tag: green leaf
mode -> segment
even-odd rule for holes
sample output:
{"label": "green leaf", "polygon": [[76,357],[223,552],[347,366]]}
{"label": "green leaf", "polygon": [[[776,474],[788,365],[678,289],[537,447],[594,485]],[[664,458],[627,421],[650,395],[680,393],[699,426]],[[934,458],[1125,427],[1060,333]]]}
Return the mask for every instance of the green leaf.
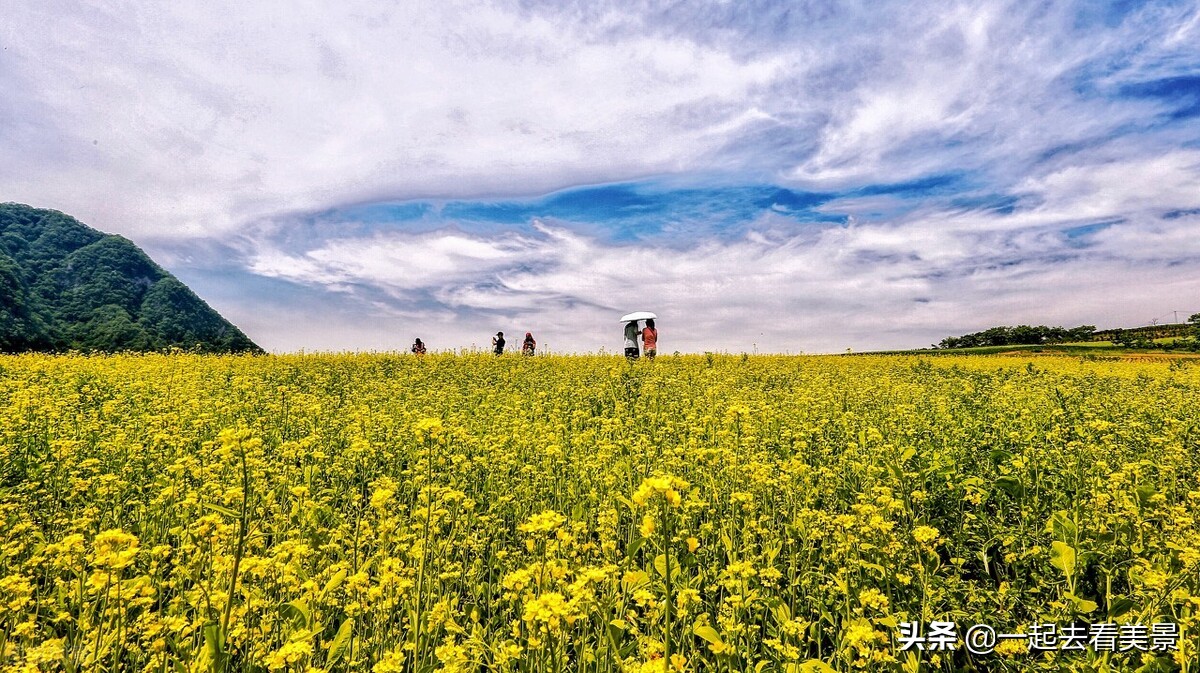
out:
{"label": "green leaf", "polygon": [[1137,487],[1135,491],[1140,505],[1144,507],[1149,505],[1151,497],[1157,493],[1156,488],[1152,485],[1147,484]]}
{"label": "green leaf", "polygon": [[1118,597],[1110,603],[1108,610],[1108,618],[1116,618],[1125,615],[1138,605],[1134,601],[1124,597]]}
{"label": "green leaf", "polygon": [[712,644],[722,648],[724,644],[718,632],[712,626],[704,625],[697,625],[693,627],[693,634]]}
{"label": "green leaf", "polygon": [[811,659],[800,665],[799,669],[801,673],[836,673],[836,671],[827,664],[819,660]]}
{"label": "green leaf", "polygon": [[[658,554],[654,560],[654,566],[659,575],[665,578],[667,577],[667,556],[664,554]],[[671,558],[670,569],[671,578],[674,578],[678,573],[680,566],[678,560]]]}
{"label": "green leaf", "polygon": [[1063,510],[1058,510],[1051,518],[1047,527],[1048,531],[1051,532],[1054,538],[1069,543],[1073,543],[1078,540],[1078,529],[1076,524],[1072,520],[1067,512]]}
{"label": "green leaf", "polygon": [[614,497],[620,502],[626,505],[631,511],[635,511],[637,508],[636,504],[624,496],[619,494],[615,494]]}
{"label": "green leaf", "polygon": [[297,628],[309,628],[312,624],[312,616],[311,611],[305,602],[299,599],[296,599],[281,606],[281,611],[284,617],[292,621]]}
{"label": "green leaf", "polygon": [[225,665],[229,655],[225,651],[225,640],[219,624],[212,623],[204,626],[203,633],[207,653],[213,669],[219,671],[225,670]]}
{"label": "green leaf", "polygon": [[626,589],[633,589],[647,583],[650,579],[648,574],[644,571],[640,571],[627,572],[622,578],[622,583],[625,585]]}
{"label": "green leaf", "polygon": [[632,559],[642,547],[646,544],[647,540],[646,538],[638,537],[633,540],[627,548],[626,553],[626,558]]}
{"label": "green leaf", "polygon": [[727,551],[727,553],[732,554],[735,550],[734,543],[731,536],[726,532],[722,532],[720,536],[720,541]]}
{"label": "green leaf", "polygon": [[1020,479],[1012,476],[1001,476],[996,479],[994,483],[996,487],[1003,490],[1013,497],[1021,497],[1025,491],[1024,487]]}
{"label": "green leaf", "polygon": [[327,664],[331,664],[339,660],[345,650],[350,643],[353,629],[353,618],[347,618],[341,625],[329,646],[327,660]]}
{"label": "green leaf", "polygon": [[215,656],[223,652],[223,641],[219,624],[213,623],[203,626],[203,632],[206,648],[210,656],[215,658]]}
{"label": "green leaf", "polygon": [[626,640],[623,636],[625,629],[614,624],[619,620],[613,620],[615,623],[609,623],[605,631],[609,645],[614,653],[624,655],[636,645],[629,644],[622,648],[618,641]]}
{"label": "green leaf", "polygon": [[201,506],[218,513],[235,519],[240,518],[239,514],[228,508],[211,503],[202,503]]}
{"label": "green leaf", "polygon": [[1062,541],[1054,541],[1051,546],[1051,564],[1069,577],[1074,574],[1076,562],[1076,550]]}
{"label": "green leaf", "polygon": [[1013,457],[1012,453],[1003,449],[994,449],[989,452],[989,457],[992,462],[997,465],[1009,463]]}
{"label": "green leaf", "polygon": [[327,582],[322,590],[322,595],[326,596],[339,587],[343,583],[347,576],[347,572],[346,569],[342,569],[333,575]]}
{"label": "green leaf", "polygon": [[876,572],[882,578],[888,576],[888,571],[882,566],[878,564],[861,561],[860,560],[859,565],[864,568]]}
{"label": "green leaf", "polygon": [[790,621],[792,617],[790,609],[786,603],[782,603],[774,608],[775,617],[778,622],[782,623]]}
{"label": "green leaf", "polygon": [[831,625],[837,626],[838,622],[830,612],[827,609],[823,608],[821,610],[821,619]]}
{"label": "green leaf", "polygon": [[782,544],[778,541],[771,542],[763,542],[762,550],[766,558],[767,565],[773,564],[778,556],[782,549]]}

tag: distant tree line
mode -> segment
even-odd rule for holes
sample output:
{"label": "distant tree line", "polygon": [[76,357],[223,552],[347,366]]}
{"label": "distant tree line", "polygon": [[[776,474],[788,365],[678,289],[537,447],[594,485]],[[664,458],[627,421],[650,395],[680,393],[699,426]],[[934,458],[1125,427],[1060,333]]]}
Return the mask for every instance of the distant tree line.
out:
{"label": "distant tree line", "polygon": [[1091,340],[1097,328],[1093,325],[1083,325],[1073,328],[1022,325],[993,327],[983,331],[955,337],[946,337],[936,347],[942,349],[993,346],[1050,344],[1067,342]]}
{"label": "distant tree line", "polygon": [[1129,328],[1119,328],[1097,331],[1093,336],[1093,340],[1100,341],[1109,341],[1119,344],[1124,344],[1125,342],[1142,341],[1152,342],[1156,339],[1175,337],[1188,337],[1192,335],[1194,328],[1190,323],[1172,323]]}
{"label": "distant tree line", "polygon": [[[1116,329],[1096,333],[1102,338],[1124,348],[1200,351],[1200,313],[1190,315],[1187,324],[1177,324],[1152,326],[1128,329]],[[1176,337],[1172,340],[1161,342],[1154,339]]]}
{"label": "distant tree line", "polygon": [[[957,337],[946,337],[934,348],[945,349],[1017,345],[1039,345],[1091,341],[1107,341],[1124,348],[1150,348],[1168,350],[1200,350],[1200,313],[1190,315],[1187,324],[1150,325],[1142,327],[1109,329],[1097,331],[1095,326],[1083,325],[1073,328],[1021,325],[1013,327],[1001,326]],[[1172,339],[1165,341],[1156,341],[1156,339]]]}

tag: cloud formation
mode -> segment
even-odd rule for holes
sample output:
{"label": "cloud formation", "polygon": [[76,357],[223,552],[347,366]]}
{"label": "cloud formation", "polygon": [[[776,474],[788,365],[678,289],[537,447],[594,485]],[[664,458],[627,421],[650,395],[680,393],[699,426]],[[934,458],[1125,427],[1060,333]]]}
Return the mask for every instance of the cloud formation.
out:
{"label": "cloud formation", "polygon": [[1200,205],[1200,48],[1200,3],[851,3],[805,2],[691,3],[521,2],[409,4],[369,0],[289,7],[216,2],[201,5],[86,5],[52,0],[9,8],[0,43],[0,198],[64,210],[99,228],[133,237],[267,348],[395,348],[427,328],[435,346],[468,346],[504,325],[540,330],[564,351],[614,347],[612,313],[647,307],[663,314],[664,349],[823,351],[927,344],[949,334],[1012,322],[1134,324],[1176,309],[1199,311],[1195,232]]}
{"label": "cloud formation", "polygon": [[570,27],[470,3],[327,3],[298,7],[236,3],[84,6],[53,1],[19,4],[8,16],[1,81],[14,96],[6,96],[3,115],[26,124],[7,127],[0,156],[6,165],[29,168],[5,175],[4,186],[14,199],[57,203],[89,220],[145,237],[200,236],[230,231],[255,218],[377,198],[528,193],[589,181],[674,170],[722,141],[710,128],[739,117],[748,91],[771,80],[784,63],[775,58],[745,61],[685,40],[630,36],[609,44],[581,41]]}

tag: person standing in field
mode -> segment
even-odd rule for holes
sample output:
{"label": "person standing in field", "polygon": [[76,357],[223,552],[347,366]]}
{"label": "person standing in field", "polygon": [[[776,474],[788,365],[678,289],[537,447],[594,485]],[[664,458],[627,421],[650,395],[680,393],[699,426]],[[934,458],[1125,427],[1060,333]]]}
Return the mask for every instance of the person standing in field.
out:
{"label": "person standing in field", "polygon": [[657,336],[657,332],[654,319],[647,319],[644,329],[642,331],[642,343],[645,355],[649,360],[653,360],[656,356]]}
{"label": "person standing in field", "polygon": [[411,348],[411,353],[418,355],[422,355],[426,354],[426,347],[420,338],[416,338]]}
{"label": "person standing in field", "polygon": [[535,355],[536,343],[530,332],[527,332],[522,345],[522,355],[531,356]]}
{"label": "person standing in field", "polygon": [[504,348],[506,343],[502,331],[498,331],[496,335],[492,338],[493,350],[494,354],[498,356],[503,354]]}
{"label": "person standing in field", "polygon": [[638,322],[634,320],[627,323],[624,330],[624,345],[625,355],[630,362],[639,358],[638,333]]}

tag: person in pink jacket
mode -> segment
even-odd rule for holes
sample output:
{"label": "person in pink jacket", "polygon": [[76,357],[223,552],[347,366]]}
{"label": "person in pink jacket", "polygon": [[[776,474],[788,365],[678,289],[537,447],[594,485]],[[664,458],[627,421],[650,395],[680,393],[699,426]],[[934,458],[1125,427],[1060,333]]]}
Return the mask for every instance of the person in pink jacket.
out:
{"label": "person in pink jacket", "polygon": [[658,335],[654,319],[647,319],[645,326],[642,330],[642,341],[643,351],[648,360],[652,360],[656,357],[657,339]]}

